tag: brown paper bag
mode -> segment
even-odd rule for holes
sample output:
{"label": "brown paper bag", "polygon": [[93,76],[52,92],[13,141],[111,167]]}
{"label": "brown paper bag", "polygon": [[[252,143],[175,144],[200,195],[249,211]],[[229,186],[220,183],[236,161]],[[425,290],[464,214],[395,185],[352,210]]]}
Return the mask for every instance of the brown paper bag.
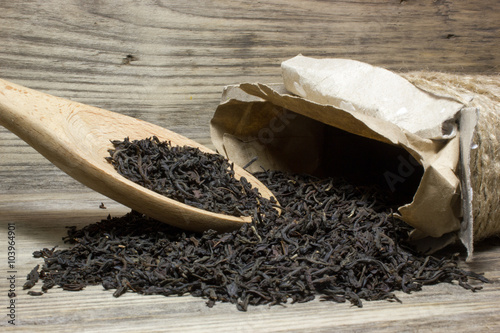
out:
{"label": "brown paper bag", "polygon": [[340,59],[315,59],[298,56],[282,63],[284,84],[246,83],[225,88],[221,102],[211,121],[211,137],[217,150],[236,163],[244,166],[257,157],[256,162],[250,165],[249,171],[254,172],[263,169],[274,169],[320,175],[338,175],[350,179],[363,186],[373,185],[384,186],[392,192],[400,204],[398,211],[399,217],[415,228],[411,238],[418,240],[421,248],[431,251],[441,248],[460,238],[471,254],[474,228],[473,219],[477,215],[472,206],[476,207],[473,191],[461,191],[462,186],[471,188],[480,181],[468,172],[468,152],[477,157],[478,149],[471,150],[473,137],[477,138],[475,127],[477,111],[471,94],[452,94],[447,90],[429,86],[421,76],[406,75],[416,86],[401,76],[386,70],[352,60]]}

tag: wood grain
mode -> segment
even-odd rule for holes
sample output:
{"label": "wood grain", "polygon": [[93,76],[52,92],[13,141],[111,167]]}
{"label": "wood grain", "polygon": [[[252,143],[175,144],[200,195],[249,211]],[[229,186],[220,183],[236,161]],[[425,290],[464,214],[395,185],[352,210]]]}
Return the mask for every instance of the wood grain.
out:
{"label": "wood grain", "polygon": [[[479,250],[473,262],[463,267],[482,272],[495,283],[485,285],[483,290],[476,292],[467,291],[456,285],[446,284],[424,287],[423,291],[411,294],[396,293],[403,303],[381,301],[365,303],[362,309],[345,304],[315,301],[309,303],[270,307],[266,306],[250,307],[247,313],[239,312],[232,304],[218,304],[211,308],[206,307],[204,300],[188,296],[179,297],[147,296],[128,293],[117,299],[112,296],[112,291],[104,291],[101,286],[89,287],[80,292],[70,292],[55,288],[40,297],[28,296],[24,290],[18,293],[17,326],[15,331],[30,332],[65,332],[71,330],[90,332],[119,332],[138,331],[187,332],[206,331],[229,332],[329,332],[337,330],[363,332],[455,331],[464,332],[479,329],[495,331],[500,328],[498,319],[500,287],[500,242],[496,240],[484,245]],[[11,205],[0,204],[2,210],[1,239],[5,239],[7,221],[16,225],[18,262],[18,287],[21,287],[28,272],[42,260],[31,257],[33,251],[56,245],[63,249],[66,245],[61,240],[67,225],[83,226],[103,219],[109,213],[115,216],[125,213],[127,209],[106,199],[84,194],[49,199],[34,196],[34,200],[43,200],[45,206],[33,208],[26,212],[26,203],[20,200],[13,201]],[[1,295],[5,295],[5,281],[0,281]],[[6,263],[6,254],[1,251],[0,262]],[[108,209],[104,210],[97,208],[102,200]],[[6,321],[2,319],[0,327],[7,328]]]}
{"label": "wood grain", "polygon": [[[279,63],[300,53],[313,57],[339,57],[356,59],[397,71],[426,70],[466,73],[495,74],[499,73],[500,2],[496,0],[472,1],[432,0],[347,1],[296,0],[244,1],[215,0],[209,1],[125,0],[121,1],[43,0],[0,1],[0,78],[54,95],[128,115],[157,124],[211,147],[208,124],[219,101],[223,86],[243,82],[281,82]],[[31,297],[20,291],[17,331],[200,331],[330,331],[335,330],[363,332],[442,331],[499,330],[500,264],[500,245],[496,239],[478,245],[474,262],[467,264],[495,281],[475,294],[452,285],[429,287],[420,293],[398,295],[404,303],[367,302],[362,310],[347,305],[315,302],[284,307],[258,307],[241,314],[231,305],[218,305],[209,310],[201,300],[190,297],[170,298],[128,294],[117,300],[97,286],[76,294],[55,289],[41,297]],[[58,169],[12,133],[0,127],[0,244],[0,303],[6,305],[6,227],[9,222],[17,223],[18,283],[38,261],[31,257],[31,251],[60,244],[67,225],[83,225],[97,221],[110,213],[117,216],[129,210],[78,183]],[[7,329],[4,312],[0,311],[0,330]],[[102,201],[109,209],[98,209]]]}
{"label": "wood grain", "polygon": [[[0,77],[48,93],[143,119],[165,127],[205,144],[210,144],[208,123],[217,105],[224,85],[246,82],[280,82],[280,62],[299,54],[321,57],[348,57],[395,70],[430,70],[491,73],[499,71],[498,45],[500,4],[497,0],[479,1],[389,1],[385,2],[363,1],[207,1],[72,1],[51,0],[43,1],[0,2]],[[8,154],[10,161],[0,160],[2,180],[14,174],[26,175],[28,163],[36,163],[39,171],[32,175],[32,184],[8,180],[9,192],[84,190],[81,186],[58,171],[2,128],[0,132],[0,156]],[[6,174],[6,168],[13,171]]]}

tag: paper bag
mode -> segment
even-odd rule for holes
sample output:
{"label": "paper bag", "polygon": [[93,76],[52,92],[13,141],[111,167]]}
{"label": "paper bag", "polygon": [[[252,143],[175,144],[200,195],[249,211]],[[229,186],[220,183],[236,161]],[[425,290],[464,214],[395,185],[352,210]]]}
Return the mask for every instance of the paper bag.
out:
{"label": "paper bag", "polygon": [[[298,56],[282,63],[283,83],[275,84],[247,83],[226,87],[219,105],[211,121],[211,134],[213,143],[218,151],[239,165],[245,165],[257,158],[247,169],[252,172],[264,169],[271,169],[325,176],[342,176],[364,186],[372,184],[385,187],[396,196],[399,203],[398,214],[400,218],[415,228],[411,238],[419,241],[422,250],[434,251],[460,238],[472,254],[472,224],[464,225],[464,204],[470,206],[470,198],[461,198],[462,165],[460,158],[460,120],[464,114],[473,115],[475,110],[466,107],[470,100],[435,94],[417,87],[401,76],[386,70],[353,60],[341,59],[315,59]],[[474,123],[469,132],[474,132]]]}

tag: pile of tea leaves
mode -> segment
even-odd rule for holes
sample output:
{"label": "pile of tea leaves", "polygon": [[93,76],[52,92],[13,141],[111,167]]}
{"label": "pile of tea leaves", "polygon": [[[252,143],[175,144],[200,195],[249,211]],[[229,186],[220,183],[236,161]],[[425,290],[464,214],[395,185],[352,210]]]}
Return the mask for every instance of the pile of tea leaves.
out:
{"label": "pile of tea leaves", "polygon": [[133,211],[122,217],[111,217],[80,229],[69,228],[65,241],[73,245],[68,249],[45,249],[33,253],[35,257],[43,258],[44,264],[30,272],[25,288],[32,288],[39,279],[43,280],[41,291],[46,292],[55,285],[67,290],[79,290],[88,285],[101,285],[106,289],[114,290],[114,296],[118,297],[128,291],[141,294],[180,295],[188,294],[205,299],[210,307],[217,302],[230,302],[243,312],[250,305],[277,304],[312,301],[316,296],[325,301],[349,302],[361,308],[363,300],[386,300],[399,301],[394,292],[401,291],[408,293],[421,290],[424,285],[443,283],[455,283],[473,291],[480,289],[480,282],[489,282],[482,275],[460,269],[457,256],[439,257],[419,255],[404,245],[410,229],[405,223],[393,217],[383,198],[367,189],[360,189],[335,178],[321,179],[305,175],[291,175],[280,172],[262,172],[255,175],[275,194],[283,209],[279,215],[270,202],[262,199],[261,204],[255,208],[254,220],[237,231],[219,234],[213,231],[198,233],[183,231],[154,220]]}
{"label": "pile of tea leaves", "polygon": [[156,136],[150,138],[130,141],[129,138],[112,141],[114,148],[108,151],[110,156],[106,158],[122,176],[148,189],[174,200],[208,211],[235,216],[250,216],[258,204],[259,192],[253,188],[244,177],[237,180],[234,176],[234,165],[221,155],[203,152],[196,148],[188,146],[173,146],[167,141],[160,141]]}

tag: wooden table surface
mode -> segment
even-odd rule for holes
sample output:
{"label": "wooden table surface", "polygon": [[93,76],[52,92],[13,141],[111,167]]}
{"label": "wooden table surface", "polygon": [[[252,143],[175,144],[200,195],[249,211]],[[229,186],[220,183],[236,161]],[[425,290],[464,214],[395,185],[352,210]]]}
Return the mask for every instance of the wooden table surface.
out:
{"label": "wooden table surface", "polygon": [[[424,70],[499,75],[500,5],[499,0],[451,1],[314,1],[310,0],[230,1],[143,1],[24,0],[0,2],[0,77],[44,92],[140,118],[170,129],[211,147],[208,124],[218,104],[223,86],[243,82],[280,82],[280,63],[300,53],[308,56],[352,58],[397,71]],[[500,241],[496,239],[477,244],[474,260],[464,266],[487,275],[493,282],[474,294],[455,285],[438,285],[410,295],[398,294],[403,303],[369,302],[361,309],[344,304],[318,302],[273,307],[261,306],[242,314],[231,304],[218,304],[212,309],[207,308],[203,300],[189,296],[179,297],[147,296],[128,294],[116,299],[100,287],[92,287],[80,292],[65,292],[55,288],[41,297],[28,296],[22,289],[26,275],[40,261],[30,256],[34,250],[63,244],[61,239],[68,225],[84,226],[111,215],[120,216],[128,212],[127,208],[81,185],[59,170],[17,137],[2,127],[0,136],[0,330],[32,331],[220,331],[380,331],[500,331]],[[15,225],[15,273],[9,273],[7,253],[9,224]],[[15,275],[16,301],[15,326],[8,324],[10,275]],[[108,209],[98,209],[101,201]]]}

